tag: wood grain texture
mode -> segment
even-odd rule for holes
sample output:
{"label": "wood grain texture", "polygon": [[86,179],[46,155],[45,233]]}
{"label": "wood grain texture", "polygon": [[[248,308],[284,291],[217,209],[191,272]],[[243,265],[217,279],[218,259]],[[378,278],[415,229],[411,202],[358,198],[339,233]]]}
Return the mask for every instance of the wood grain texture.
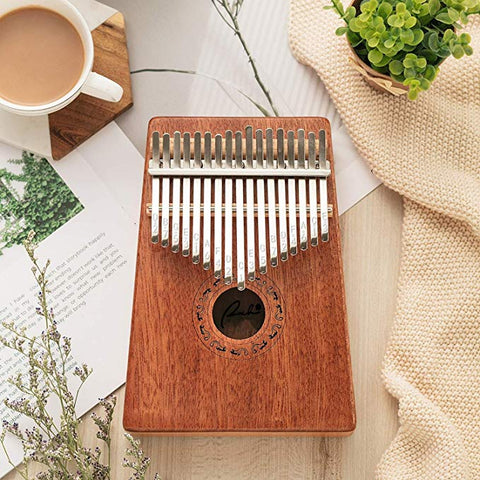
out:
{"label": "wood grain texture", "polygon": [[133,101],[124,17],[121,13],[117,13],[92,32],[95,50],[94,71],[109,78],[122,86],[124,90],[123,97],[119,103],[108,102],[83,94],[64,109],[49,115],[49,121],[52,155],[55,160],[61,159],[133,105]]}
{"label": "wood grain texture", "polygon": [[[259,275],[258,280],[246,285],[264,299],[267,319],[259,333],[240,344],[237,340],[220,339],[227,355],[233,349],[250,344],[273,346],[264,353],[241,360],[226,358],[200,341],[196,332],[194,308],[201,301],[195,299],[222,292],[224,288],[214,286],[213,272],[204,270],[187,258],[151,243],[151,221],[144,213],[141,217],[124,422],[126,429],[138,433],[161,434],[297,434],[345,435],[354,431],[355,419],[339,232],[334,179],[333,175],[328,179],[330,201],[334,204],[334,214],[330,222],[330,241],[292,257],[275,269],[270,268],[266,277]],[[247,125],[262,129],[282,127],[286,130],[327,131],[328,159],[333,159],[328,120],[316,117],[273,119],[247,118],[160,118],[151,120],[148,139],[155,130],[161,133],[207,131],[224,134],[227,129],[244,131]],[[274,317],[277,301],[270,304],[265,292],[271,285],[280,296],[282,317]],[[151,177],[145,172],[143,205],[151,201]],[[280,330],[278,341],[269,339],[270,317]],[[212,321],[208,319],[211,309],[205,303],[206,329],[211,332],[214,328]],[[147,148],[147,162],[152,156]]]}
{"label": "wood grain texture", "polygon": [[[381,363],[393,320],[400,252],[402,213],[401,198],[382,186],[342,216],[340,222],[342,237],[346,292],[357,410],[357,427],[355,433],[347,438],[294,437],[278,438],[252,437],[142,437],[142,447],[152,459],[152,472],[159,471],[163,480],[281,480],[372,480],[377,462],[392,438],[397,427],[396,402],[386,393],[380,378]],[[119,398],[113,428],[113,479],[128,480],[131,474],[121,466],[126,444],[123,436],[122,419],[124,387],[117,392]],[[86,414],[81,436],[88,445],[95,445],[96,433]],[[20,476],[13,473],[6,476],[6,480],[21,480]],[[32,474],[41,470],[34,466]]]}

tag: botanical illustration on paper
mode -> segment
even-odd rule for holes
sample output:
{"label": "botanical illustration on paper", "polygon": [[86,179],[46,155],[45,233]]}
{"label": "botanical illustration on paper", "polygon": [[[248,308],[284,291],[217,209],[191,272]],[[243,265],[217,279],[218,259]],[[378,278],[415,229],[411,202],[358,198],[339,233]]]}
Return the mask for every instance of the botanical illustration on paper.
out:
{"label": "botanical illustration on paper", "polygon": [[20,159],[0,160],[0,255],[4,254],[6,250],[16,245],[21,245],[31,230],[35,231],[37,243],[42,241],[84,209],[83,205],[46,159],[24,151]]}

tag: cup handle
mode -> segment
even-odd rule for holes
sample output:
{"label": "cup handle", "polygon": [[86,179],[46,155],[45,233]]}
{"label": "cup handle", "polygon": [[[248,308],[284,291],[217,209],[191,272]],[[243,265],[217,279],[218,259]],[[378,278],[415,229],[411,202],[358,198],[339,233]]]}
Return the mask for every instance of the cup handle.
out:
{"label": "cup handle", "polygon": [[91,72],[88,77],[81,91],[85,94],[104,100],[111,102],[119,102],[123,96],[123,89],[120,85],[105,77],[94,72]]}

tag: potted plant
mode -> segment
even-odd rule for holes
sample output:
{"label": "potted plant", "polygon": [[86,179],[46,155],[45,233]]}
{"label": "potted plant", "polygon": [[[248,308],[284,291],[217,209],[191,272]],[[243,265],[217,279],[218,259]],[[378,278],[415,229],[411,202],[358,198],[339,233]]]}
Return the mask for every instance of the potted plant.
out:
{"label": "potted plant", "polygon": [[420,92],[428,90],[439,70],[440,64],[451,55],[458,59],[466,55],[472,55],[471,38],[468,33],[457,33],[468,21],[470,15],[480,13],[480,0],[356,0],[345,10],[340,0],[332,0],[332,5],[327,7],[335,10],[346,24],[336,30],[336,35],[345,35],[354,54],[353,61],[368,83],[376,88],[396,95],[407,94],[411,100],[415,100]]}

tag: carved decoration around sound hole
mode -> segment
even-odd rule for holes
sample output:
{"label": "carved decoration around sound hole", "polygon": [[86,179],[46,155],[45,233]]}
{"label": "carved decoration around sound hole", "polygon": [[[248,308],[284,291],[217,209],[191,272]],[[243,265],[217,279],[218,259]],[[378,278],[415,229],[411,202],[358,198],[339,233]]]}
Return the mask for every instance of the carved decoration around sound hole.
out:
{"label": "carved decoration around sound hole", "polygon": [[266,352],[275,345],[283,332],[286,320],[285,304],[278,288],[269,277],[262,275],[247,283],[246,293],[235,293],[236,286],[224,284],[222,279],[210,278],[199,288],[195,297],[193,308],[193,324],[199,339],[205,347],[213,353],[227,359],[238,360],[246,360],[251,359]]}

